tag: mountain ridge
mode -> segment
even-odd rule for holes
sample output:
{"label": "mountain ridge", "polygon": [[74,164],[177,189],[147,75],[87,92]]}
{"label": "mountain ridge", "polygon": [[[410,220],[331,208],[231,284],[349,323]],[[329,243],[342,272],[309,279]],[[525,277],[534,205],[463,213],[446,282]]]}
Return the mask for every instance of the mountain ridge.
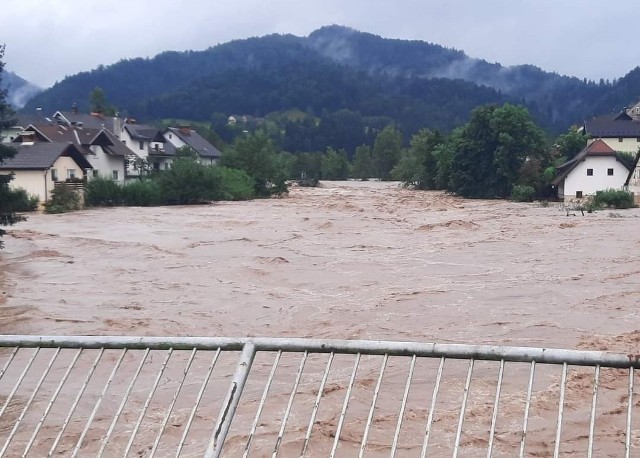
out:
{"label": "mountain ridge", "polygon": [[[292,108],[314,112],[347,109],[369,116],[388,116],[384,109],[401,117],[396,122],[417,126],[421,122],[411,117],[423,116],[422,126],[448,130],[467,119],[471,109],[481,103],[521,103],[528,107],[535,119],[548,130],[560,131],[594,114],[620,109],[640,93],[640,68],[635,69],[614,83],[588,81],[543,70],[532,65],[504,66],[468,56],[462,51],[423,41],[386,38],[338,25],[324,26],[305,37],[288,34],[273,34],[228,42],[199,51],[166,51],[151,58],[129,59],[70,76],[34,98],[26,106],[26,111],[41,107],[49,111],[71,106],[74,102],[84,109],[88,109],[88,95],[95,86],[102,87],[110,101],[124,112],[146,120],[170,116],[202,120],[210,119],[217,112],[244,113],[260,116]],[[189,100],[193,108],[191,116],[188,108],[183,100]],[[402,114],[404,103],[406,111],[416,111],[415,115]]]}

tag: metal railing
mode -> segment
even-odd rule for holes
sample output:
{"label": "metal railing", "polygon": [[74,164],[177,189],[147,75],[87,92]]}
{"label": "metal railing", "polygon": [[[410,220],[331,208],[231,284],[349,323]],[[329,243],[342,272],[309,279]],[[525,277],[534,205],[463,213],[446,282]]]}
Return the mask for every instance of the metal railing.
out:
{"label": "metal railing", "polygon": [[540,348],[403,342],[262,338],[0,336],[0,456],[272,456],[525,456],[525,452],[558,457],[561,452],[590,457],[599,451],[628,457],[640,439],[633,425],[635,371],[640,365],[640,355]]}

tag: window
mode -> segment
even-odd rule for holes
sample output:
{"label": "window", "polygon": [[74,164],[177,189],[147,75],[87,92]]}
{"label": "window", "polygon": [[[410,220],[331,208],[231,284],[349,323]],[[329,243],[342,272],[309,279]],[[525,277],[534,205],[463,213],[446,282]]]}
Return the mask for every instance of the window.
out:
{"label": "window", "polygon": [[589,168],[588,170],[587,168],[587,176],[593,176],[593,169]]}
{"label": "window", "polygon": [[57,169],[51,169],[51,178],[53,182],[58,181],[58,176]]}
{"label": "window", "polygon": [[118,181],[119,177],[119,175],[118,170],[113,170],[112,175],[112,177],[114,181]]}
{"label": "window", "polygon": [[172,135],[171,132],[169,135],[169,139],[172,139]]}
{"label": "window", "polygon": [[139,150],[143,150],[144,148],[144,143],[143,141],[139,141]]}
{"label": "window", "polygon": [[608,168],[607,171],[607,175],[609,176],[613,176],[614,174],[614,169],[612,168]]}
{"label": "window", "polygon": [[99,170],[95,169],[93,171],[93,177],[96,178],[99,176]]}
{"label": "window", "polygon": [[619,137],[618,140],[618,142],[623,142],[623,137]]}
{"label": "window", "polygon": [[164,164],[164,169],[167,170],[169,169],[169,164],[170,163],[166,162]]}
{"label": "window", "polygon": [[154,170],[160,170],[160,163],[158,162],[154,162],[153,165]]}
{"label": "window", "polygon": [[637,137],[636,140],[638,142],[640,142],[640,137]]}
{"label": "window", "polygon": [[582,198],[583,196],[583,195],[582,191],[576,191],[576,198]]}
{"label": "window", "polygon": [[76,177],[76,170],[74,169],[67,169],[67,179],[75,179]]}

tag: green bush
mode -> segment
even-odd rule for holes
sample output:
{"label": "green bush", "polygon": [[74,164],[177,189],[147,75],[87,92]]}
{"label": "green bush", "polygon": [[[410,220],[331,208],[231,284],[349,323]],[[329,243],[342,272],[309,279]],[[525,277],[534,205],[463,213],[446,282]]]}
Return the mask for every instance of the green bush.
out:
{"label": "green bush", "polygon": [[220,179],[220,198],[223,200],[246,200],[255,197],[254,181],[247,173],[242,170],[220,166],[214,168]]}
{"label": "green bush", "polygon": [[535,189],[531,186],[523,185],[514,185],[512,191],[511,196],[511,200],[517,202],[531,202],[534,200],[536,193]]}
{"label": "green bush", "polygon": [[14,211],[19,212],[29,212],[37,210],[39,206],[39,197],[35,195],[28,194],[26,190],[19,188],[14,190],[10,191],[12,195],[13,207]]}
{"label": "green bush", "polygon": [[597,191],[593,199],[594,206],[600,208],[607,208],[624,209],[631,208],[635,206],[633,194],[627,191],[623,190],[608,189],[603,191]]}
{"label": "green bush", "polygon": [[159,172],[154,177],[161,191],[163,203],[167,205],[179,205],[204,203],[220,199],[221,195],[220,183],[221,179],[219,175],[213,167],[203,165],[194,160],[187,158],[179,158],[174,160],[170,169]]}
{"label": "green bush", "polygon": [[97,177],[90,180],[85,187],[85,204],[92,206],[110,206],[121,205],[123,200],[122,191],[122,186],[113,180],[101,177]]}
{"label": "green bush", "polygon": [[144,179],[146,180],[136,181],[125,184],[122,188],[122,196],[123,204],[127,206],[153,206],[162,205],[163,202],[161,189],[158,183],[152,180]]}
{"label": "green bush", "polygon": [[82,208],[82,200],[79,192],[66,186],[62,185],[63,186],[58,186],[53,189],[51,199],[45,203],[45,213],[64,213]]}

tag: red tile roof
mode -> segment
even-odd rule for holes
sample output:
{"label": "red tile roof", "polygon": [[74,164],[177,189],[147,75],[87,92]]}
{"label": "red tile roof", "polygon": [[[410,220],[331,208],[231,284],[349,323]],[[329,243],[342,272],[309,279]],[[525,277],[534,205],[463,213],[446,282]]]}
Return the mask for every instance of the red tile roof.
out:
{"label": "red tile roof", "polygon": [[615,150],[613,149],[602,140],[601,139],[597,139],[586,147],[586,155],[615,155]]}

